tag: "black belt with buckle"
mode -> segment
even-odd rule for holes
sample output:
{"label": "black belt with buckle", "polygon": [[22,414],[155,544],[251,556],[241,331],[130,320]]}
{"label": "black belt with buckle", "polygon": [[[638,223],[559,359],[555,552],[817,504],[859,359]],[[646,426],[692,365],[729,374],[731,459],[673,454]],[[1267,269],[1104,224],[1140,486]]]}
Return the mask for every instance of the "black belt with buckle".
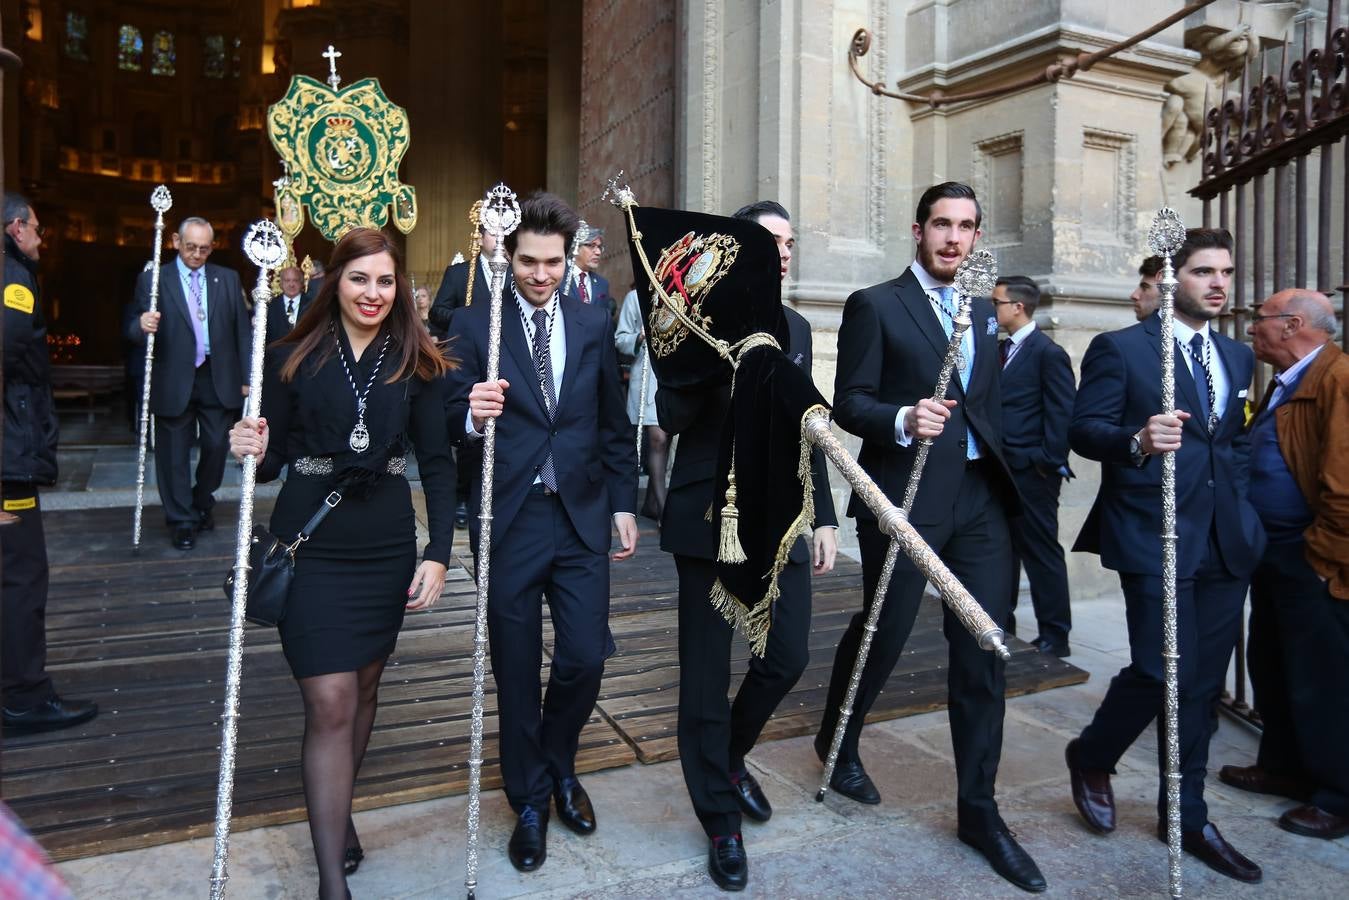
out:
{"label": "black belt with buckle", "polygon": [[549,488],[541,482],[537,482],[532,484],[528,492],[531,495],[555,496],[557,492]]}

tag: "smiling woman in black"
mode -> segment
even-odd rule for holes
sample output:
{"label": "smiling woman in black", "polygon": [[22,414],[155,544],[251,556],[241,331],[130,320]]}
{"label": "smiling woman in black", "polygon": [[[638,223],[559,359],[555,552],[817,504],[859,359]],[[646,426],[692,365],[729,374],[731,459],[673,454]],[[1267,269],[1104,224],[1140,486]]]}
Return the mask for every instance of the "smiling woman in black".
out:
{"label": "smiling woman in black", "polygon": [[[283,650],[305,701],[303,780],[323,899],[347,897],[345,875],[355,871],[363,855],[350,818],[353,786],[374,721],[379,680],[407,611],[429,608],[441,593],[450,554],[455,503],[455,476],[445,422],[442,375],[451,367],[422,328],[393,243],[380,231],[361,228],[349,232],[334,248],[328,279],[291,334],[268,350],[260,419],[244,418],[230,433],[232,453],[259,455],[258,481],[265,482],[288,470],[270,522],[273,534],[291,541],[334,489],[342,498],[298,551],[285,615],[279,626]],[[430,538],[418,565],[411,491],[405,476],[408,453],[414,451],[426,499]]]}

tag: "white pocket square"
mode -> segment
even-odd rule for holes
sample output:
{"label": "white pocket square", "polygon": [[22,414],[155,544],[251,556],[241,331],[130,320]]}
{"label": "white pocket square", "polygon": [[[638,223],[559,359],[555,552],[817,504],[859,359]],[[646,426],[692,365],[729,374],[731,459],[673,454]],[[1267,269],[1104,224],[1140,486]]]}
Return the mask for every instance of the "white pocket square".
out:
{"label": "white pocket square", "polygon": [[1248,395],[1248,389],[1240,389],[1237,394],[1238,399],[1245,399]]}

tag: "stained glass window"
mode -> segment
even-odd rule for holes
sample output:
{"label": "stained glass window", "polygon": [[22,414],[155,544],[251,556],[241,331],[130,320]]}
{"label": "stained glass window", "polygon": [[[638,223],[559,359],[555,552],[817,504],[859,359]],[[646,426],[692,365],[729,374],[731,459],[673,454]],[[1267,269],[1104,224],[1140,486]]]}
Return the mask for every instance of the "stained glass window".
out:
{"label": "stained glass window", "polygon": [[143,54],[144,48],[143,39],[139,30],[132,25],[122,25],[119,30],[118,59],[119,68],[126,71],[141,71],[143,64]]}
{"label": "stained glass window", "polygon": [[224,78],[226,73],[225,40],[223,35],[215,34],[205,36],[204,73],[205,77],[219,79]]}
{"label": "stained glass window", "polygon": [[88,61],[88,50],[87,46],[88,28],[87,17],[81,12],[67,11],[66,16],[66,28],[64,50],[67,57],[78,60]]}
{"label": "stained glass window", "polygon": [[151,74],[161,76],[172,76],[176,74],[176,60],[174,35],[166,31],[155,32],[151,47]]}

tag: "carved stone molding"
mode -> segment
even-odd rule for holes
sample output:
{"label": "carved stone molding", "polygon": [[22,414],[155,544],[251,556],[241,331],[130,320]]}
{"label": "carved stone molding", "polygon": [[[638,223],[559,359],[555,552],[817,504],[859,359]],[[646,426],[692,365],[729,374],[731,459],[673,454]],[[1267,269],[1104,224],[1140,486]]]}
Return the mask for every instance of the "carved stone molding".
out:
{"label": "carved stone molding", "polygon": [[1131,246],[1136,242],[1137,192],[1136,136],[1087,126],[1083,131],[1081,232],[1084,243],[1101,243]]}
{"label": "carved stone molding", "polygon": [[973,186],[984,208],[983,242],[986,246],[1001,247],[1023,243],[1024,160],[1023,153],[1023,131],[1016,131],[976,142],[973,149]]}

